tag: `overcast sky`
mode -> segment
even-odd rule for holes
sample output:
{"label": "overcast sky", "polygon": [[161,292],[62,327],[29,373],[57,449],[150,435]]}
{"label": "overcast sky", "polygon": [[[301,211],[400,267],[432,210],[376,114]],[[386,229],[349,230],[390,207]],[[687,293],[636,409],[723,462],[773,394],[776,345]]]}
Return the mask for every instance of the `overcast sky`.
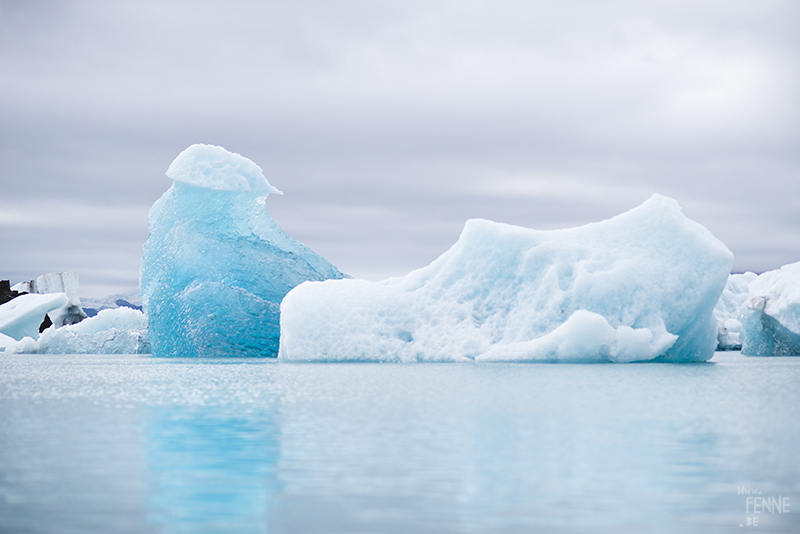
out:
{"label": "overcast sky", "polygon": [[638,205],[656,192],[675,198],[688,216],[706,226],[735,253],[734,271],[762,271],[800,260],[800,3],[795,0],[587,1],[303,1],[269,2],[0,0],[0,276],[15,283],[50,271],[77,270],[85,297],[136,290],[149,207],[172,183],[164,174],[176,154],[194,142],[216,144],[254,160],[284,196],[270,196],[267,209],[284,230],[353,276],[378,280],[426,265],[455,242],[466,219],[479,217],[540,229],[568,227],[607,218]]}

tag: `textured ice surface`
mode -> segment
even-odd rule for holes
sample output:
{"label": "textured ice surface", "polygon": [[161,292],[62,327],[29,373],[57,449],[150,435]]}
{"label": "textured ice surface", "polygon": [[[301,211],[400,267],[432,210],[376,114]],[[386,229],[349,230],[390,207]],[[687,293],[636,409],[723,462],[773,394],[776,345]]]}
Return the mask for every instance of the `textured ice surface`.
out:
{"label": "textured ice surface", "polygon": [[234,356],[260,355],[275,356],[278,349],[280,303],[286,293],[302,281],[344,277],[341,273],[323,258],[284,233],[268,214],[265,205],[267,194],[280,192],[267,182],[258,166],[248,159],[215,146],[193,145],[180,153],[166,173],[175,183],[152,207],[149,216],[149,237],[144,246],[140,287],[143,308],[148,316],[150,339],[154,355],[177,356],[229,355]]}
{"label": "textured ice surface", "polygon": [[706,229],[686,218],[675,201],[656,194],[641,206],[606,221],[568,230],[538,231],[482,220],[469,220],[456,244],[430,265],[402,277],[375,283],[359,280],[334,280],[304,283],[292,290],[282,302],[280,359],[294,361],[319,360],[439,361],[468,360],[541,361],[607,361],[620,362],[659,359],[667,361],[705,361],[712,356],[718,340],[712,312],[726,283],[734,255]]}
{"label": "textured ice surface", "polygon": [[76,354],[143,354],[150,353],[150,346],[148,341],[147,320],[141,311],[121,307],[116,309],[101,310],[96,316],[88,318],[79,323],[58,328],[52,327],[42,332],[38,339],[27,337],[16,343],[6,346],[5,351],[9,353]]}
{"label": "textured ice surface", "polygon": [[742,346],[744,327],[740,321],[744,304],[748,297],[750,284],[757,278],[757,274],[750,272],[740,274],[731,274],[714,310],[714,316],[717,323],[718,337],[718,345],[717,350],[739,350]]}
{"label": "textured ice surface", "polygon": [[749,286],[749,293],[743,309],[744,339],[741,353],[748,355],[800,355],[800,262],[783,266],[778,270],[768,271],[758,276]]}
{"label": "textured ice surface", "polygon": [[7,346],[17,343],[17,341],[13,338],[5,334],[1,333],[0,334],[0,351],[4,351],[5,350]]}
{"label": "textured ice surface", "polygon": [[31,293],[19,296],[4,304],[0,305],[0,332],[18,341],[26,337],[37,338],[39,334],[39,328],[48,313],[63,308],[70,301],[65,293],[37,294]]}

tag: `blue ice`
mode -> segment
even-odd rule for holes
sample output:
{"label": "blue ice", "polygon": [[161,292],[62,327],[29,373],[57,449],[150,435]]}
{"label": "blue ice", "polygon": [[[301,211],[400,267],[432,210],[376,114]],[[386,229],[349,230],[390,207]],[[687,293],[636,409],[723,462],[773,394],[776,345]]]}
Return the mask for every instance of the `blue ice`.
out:
{"label": "blue ice", "polygon": [[326,260],[282,231],[267,212],[265,201],[269,194],[283,194],[266,180],[260,168],[249,159],[216,146],[195,144],[180,153],[165,173],[174,183],[152,207],[149,216],[149,235],[143,249],[140,288],[143,308],[148,318],[149,337],[154,355],[199,356],[276,356],[278,351],[280,302],[288,291],[304,281],[340,278],[345,276]]}

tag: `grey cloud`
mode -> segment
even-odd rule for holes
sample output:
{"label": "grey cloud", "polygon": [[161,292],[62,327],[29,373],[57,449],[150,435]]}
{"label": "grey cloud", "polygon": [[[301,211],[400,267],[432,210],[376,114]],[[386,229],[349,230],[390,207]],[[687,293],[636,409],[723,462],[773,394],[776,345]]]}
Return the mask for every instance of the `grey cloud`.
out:
{"label": "grey cloud", "polygon": [[[605,218],[630,208],[656,191],[678,199],[688,215],[713,231],[737,254],[735,269],[765,270],[800,259],[800,218],[795,206],[800,195],[800,105],[800,7],[794,2],[478,2],[81,2],[0,3],[0,178],[5,206],[23,206],[35,223],[20,223],[18,208],[0,208],[0,246],[18,251],[0,261],[3,276],[76,268],[86,292],[134,288],[148,207],[171,185],[163,172],[180,151],[194,142],[216,143],[253,159],[287,196],[268,200],[269,213],[289,232],[353,275],[380,278],[426,264],[454,242],[466,218],[481,217],[538,228],[565,227]],[[55,203],[74,213],[96,214],[61,226],[51,216]]]}

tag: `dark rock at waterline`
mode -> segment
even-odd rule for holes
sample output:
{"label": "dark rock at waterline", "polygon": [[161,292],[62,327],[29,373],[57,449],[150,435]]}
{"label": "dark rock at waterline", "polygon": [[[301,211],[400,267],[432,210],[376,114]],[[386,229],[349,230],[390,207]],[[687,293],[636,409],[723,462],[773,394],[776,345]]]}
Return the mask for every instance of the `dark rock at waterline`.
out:
{"label": "dark rock at waterline", "polygon": [[19,292],[10,289],[10,280],[0,280],[0,304],[8,302],[21,295],[26,294],[25,292]]}

